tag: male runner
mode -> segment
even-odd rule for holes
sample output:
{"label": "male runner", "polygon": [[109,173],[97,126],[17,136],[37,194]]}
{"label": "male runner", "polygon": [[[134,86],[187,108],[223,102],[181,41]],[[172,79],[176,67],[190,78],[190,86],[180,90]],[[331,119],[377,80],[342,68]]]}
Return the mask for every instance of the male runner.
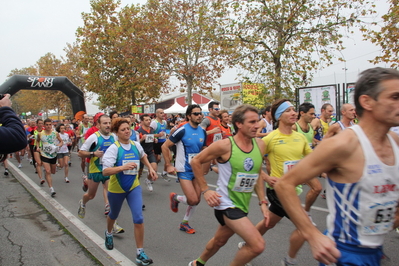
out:
{"label": "male runner", "polygon": [[[191,162],[196,179],[196,183],[209,206],[214,207],[215,216],[220,224],[214,236],[208,243],[199,258],[190,262],[188,266],[203,266],[228,240],[232,235],[237,234],[248,243],[238,251],[229,266],[244,265],[263,252],[265,246],[265,242],[260,233],[247,217],[252,191],[256,192],[264,219],[265,226],[267,226],[269,214],[264,193],[264,181],[260,176],[261,172],[263,155],[265,151],[265,145],[262,140],[256,137],[256,132],[259,126],[258,111],[255,107],[248,105],[241,105],[234,110],[232,119],[236,132],[236,136],[216,142],[196,156]],[[206,182],[202,168],[202,164],[214,159],[218,160],[219,174],[216,191],[210,190]]]}
{"label": "male runner", "polygon": [[[304,135],[310,147],[313,148],[314,140],[314,132],[313,128],[311,124],[312,121],[315,117],[315,108],[313,104],[305,102],[300,105],[298,110],[299,114],[299,119],[292,128],[296,131]],[[305,203],[305,210],[314,225],[316,226],[310,214],[310,209],[313,204],[316,200],[322,189],[322,185],[316,176],[315,178],[308,182],[307,184],[310,188],[306,196]]]}
{"label": "male runner", "polygon": [[353,119],[354,120],[356,116],[356,113],[355,108],[352,104],[346,103],[342,105],[341,110],[342,117],[340,121],[337,122],[330,126],[327,133],[324,137],[324,138],[328,138],[333,136],[337,134],[342,130],[354,125]]}
{"label": "male runner", "polygon": [[[84,136],[88,129],[93,125],[89,123],[89,117],[86,113],[85,115],[84,113],[82,122],[79,125],[77,130],[76,131],[76,135],[78,143],[78,150],[79,152],[85,140]],[[81,166],[82,174],[83,184],[82,188],[84,192],[86,192],[88,188],[87,181],[86,169],[86,165],[85,158],[81,157]]]}
{"label": "male runner", "polygon": [[[89,173],[87,182],[88,186],[88,192],[85,193],[79,203],[78,216],[83,219],[85,216],[86,203],[95,198],[100,181],[103,185],[103,191],[108,191],[109,176],[104,176],[102,173],[102,158],[105,152],[109,147],[109,146],[115,142],[114,137],[111,133],[111,120],[109,116],[105,115],[101,115],[98,119],[99,131],[94,133],[84,142],[79,151],[79,156],[82,158],[90,158],[89,169]],[[107,193],[103,193],[104,196],[105,208],[104,214],[106,215],[110,212],[110,208],[108,200]],[[125,231],[115,223],[114,230],[118,233],[122,233]]]}
{"label": "male runner", "polygon": [[273,131],[273,128],[271,112],[271,107],[270,105],[263,109],[262,112],[262,118],[259,123],[259,127],[257,131],[256,137],[260,137],[261,138],[266,136],[271,132]]}
{"label": "male runner", "polygon": [[[158,143],[154,143],[154,152],[156,159],[157,164],[160,163],[161,159],[162,150],[161,148],[164,143],[166,140],[166,136],[167,122],[163,119],[164,117],[164,110],[162,109],[157,109],[156,112],[156,118],[151,122],[150,126],[154,131],[154,136],[158,139]],[[165,163],[161,176],[165,181],[170,182],[170,179],[167,174]]]}
{"label": "male runner", "polygon": [[[143,148],[145,153],[147,154],[147,158],[155,172],[157,172],[157,163],[156,158],[154,152],[154,141],[156,144],[157,140],[154,135],[154,131],[150,126],[151,122],[151,118],[149,114],[144,114],[140,116],[141,124],[141,125],[137,131],[139,133],[140,143]],[[149,191],[152,192],[153,190],[152,182],[148,179],[148,175],[145,180],[145,182]],[[139,175],[139,179],[141,176],[144,168],[144,164],[140,163]]]}
{"label": "male runner", "polygon": [[[219,103],[215,101],[212,101],[208,103],[209,116],[206,116],[202,121],[200,125],[205,131],[206,129],[207,136],[205,145],[208,146],[217,141],[222,139],[222,134],[221,132],[219,114],[220,110]],[[203,166],[205,175],[209,172],[212,162],[210,161],[211,162],[206,162]]]}
{"label": "male runner", "polygon": [[324,137],[327,134],[331,120],[331,117],[334,111],[333,107],[330,103],[326,103],[322,105],[320,118],[316,118],[312,120],[311,124],[312,126],[316,132],[314,139],[315,145],[317,145]]}
{"label": "male runner", "polygon": [[[177,129],[162,146],[162,151],[167,168],[167,172],[171,174],[177,174],[184,195],[178,195],[174,192],[170,193],[171,209],[174,212],[178,212],[178,204],[181,203],[188,205],[185,215],[179,229],[189,234],[194,234],[196,231],[188,223],[200,201],[200,187],[198,186],[198,182],[193,173],[190,163],[193,157],[197,155],[202,150],[205,145],[206,133],[199,125],[202,120],[202,108],[198,105],[188,105],[186,112],[187,123]],[[176,144],[176,151],[175,168],[171,164],[171,158],[169,148]]]}
{"label": "male runner", "polygon": [[[288,217],[277,196],[273,188],[278,179],[286,172],[295,166],[296,163],[306,155],[312,152],[308,142],[302,134],[292,130],[297,120],[297,114],[293,105],[287,99],[281,99],[273,103],[271,110],[273,121],[277,121],[278,128],[262,139],[266,145],[266,150],[265,154],[268,154],[271,166],[271,177],[267,177],[267,197],[270,201],[269,212],[270,210],[268,226],[263,219],[255,226],[262,235],[275,226],[284,216]],[[296,257],[297,253],[305,241],[297,229],[291,234],[290,241],[290,245],[288,255],[283,261],[284,265],[294,265],[296,262]],[[302,187],[298,185],[297,192],[299,195],[302,191]],[[245,242],[239,242],[239,248],[245,247]]]}
{"label": "male runner", "polygon": [[[393,132],[389,132],[390,127],[399,125],[399,74],[397,70],[377,67],[362,72],[355,86],[355,96],[356,112],[360,119],[358,124],[330,139],[323,140],[318,148],[289,172],[277,183],[276,188],[283,204],[292,220],[310,245],[314,258],[323,264],[350,265],[366,265],[375,266],[380,265],[384,238],[389,231],[399,226],[399,213],[398,209],[399,193],[399,138]],[[294,187],[298,184],[308,181],[318,172],[326,172],[328,177],[327,188],[329,214],[327,218],[327,227],[326,236],[317,230],[309,221],[301,210],[299,198],[293,195]]]}

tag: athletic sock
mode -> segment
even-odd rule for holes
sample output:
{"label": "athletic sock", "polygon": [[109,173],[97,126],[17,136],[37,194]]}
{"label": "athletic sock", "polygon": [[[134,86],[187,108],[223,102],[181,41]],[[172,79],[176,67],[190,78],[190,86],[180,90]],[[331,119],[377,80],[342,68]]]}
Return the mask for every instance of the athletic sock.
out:
{"label": "athletic sock", "polygon": [[187,200],[186,196],[182,195],[176,195],[176,200],[181,203],[187,204]]}
{"label": "athletic sock", "polygon": [[140,253],[145,249],[141,248],[137,248],[136,254],[139,255],[140,255]]}
{"label": "athletic sock", "polygon": [[196,209],[196,206],[188,206],[186,210],[184,218],[183,217],[183,222],[186,221],[188,222],[194,213]]}

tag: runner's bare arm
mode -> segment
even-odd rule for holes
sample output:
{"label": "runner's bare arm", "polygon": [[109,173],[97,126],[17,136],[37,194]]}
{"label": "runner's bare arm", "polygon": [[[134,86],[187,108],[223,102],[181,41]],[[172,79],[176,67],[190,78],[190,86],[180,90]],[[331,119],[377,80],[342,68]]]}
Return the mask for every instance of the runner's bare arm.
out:
{"label": "runner's bare arm", "polygon": [[324,139],[329,138],[335,135],[340,131],[340,127],[338,123],[334,123],[336,124],[331,125],[328,130],[326,134],[323,138]]}

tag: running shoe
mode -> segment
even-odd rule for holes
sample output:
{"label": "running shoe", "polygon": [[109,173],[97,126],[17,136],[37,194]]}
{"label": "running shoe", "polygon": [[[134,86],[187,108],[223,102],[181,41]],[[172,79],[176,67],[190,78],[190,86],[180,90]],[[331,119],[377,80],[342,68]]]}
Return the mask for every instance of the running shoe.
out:
{"label": "running shoe", "polygon": [[196,230],[191,227],[190,227],[188,223],[181,223],[180,226],[180,230],[183,231],[184,231],[189,234],[195,234]]}
{"label": "running shoe", "polygon": [[68,162],[68,166],[71,167],[71,162]]}
{"label": "running shoe", "polygon": [[22,164],[20,163],[18,166],[18,168],[22,168]]}
{"label": "running shoe", "polygon": [[142,210],[145,210],[145,206],[146,207],[143,203],[142,208]]}
{"label": "running shoe", "polygon": [[125,232],[123,228],[119,226],[117,222],[115,221],[112,232],[115,234],[120,234]]}
{"label": "running shoe", "polygon": [[171,180],[168,175],[167,173],[162,173],[161,176],[166,182],[170,182]]}
{"label": "running shoe", "polygon": [[9,172],[7,168],[6,167],[4,174],[6,176],[10,175],[9,174]]}
{"label": "running shoe", "polygon": [[70,182],[68,178],[69,177],[65,177],[65,181],[66,183],[70,183]]}
{"label": "running shoe", "polygon": [[139,255],[137,255],[136,260],[136,262],[140,265],[145,265],[143,266],[149,265],[153,263],[153,260],[148,257],[144,251],[141,251]]}
{"label": "running shoe", "polygon": [[30,159],[29,160],[30,165],[33,165],[33,161],[34,160]]}
{"label": "running shoe", "polygon": [[87,192],[88,188],[88,186],[85,178],[83,181],[82,190],[85,192]]}
{"label": "running shoe", "polygon": [[150,180],[146,179],[145,178],[145,182],[147,186],[147,188],[151,193],[153,191],[153,187]]}
{"label": "running shoe", "polygon": [[42,185],[46,182],[45,181],[42,177],[42,179],[40,179],[40,185]]}
{"label": "running shoe", "polygon": [[170,207],[173,212],[177,213],[178,211],[178,206],[179,202],[176,199],[177,194],[173,192],[171,192],[170,195]]}
{"label": "running shoe", "polygon": [[396,233],[398,233],[399,235],[399,227],[395,229]]}
{"label": "running shoe", "polygon": [[106,204],[105,207],[104,215],[108,215],[110,211],[110,205],[108,204]]}
{"label": "running shoe", "polygon": [[298,265],[295,263],[289,263],[285,257],[281,262],[281,265],[283,266],[287,266]]}
{"label": "running shoe", "polygon": [[53,187],[50,187],[50,193],[53,198],[56,193]]}
{"label": "running shoe", "polygon": [[83,202],[81,199],[79,202],[78,216],[82,219],[85,217],[85,205],[84,207]]}
{"label": "running shoe", "polygon": [[105,230],[105,246],[108,250],[112,250],[114,246],[113,245],[113,236],[111,233],[110,236],[107,232],[107,230]]}

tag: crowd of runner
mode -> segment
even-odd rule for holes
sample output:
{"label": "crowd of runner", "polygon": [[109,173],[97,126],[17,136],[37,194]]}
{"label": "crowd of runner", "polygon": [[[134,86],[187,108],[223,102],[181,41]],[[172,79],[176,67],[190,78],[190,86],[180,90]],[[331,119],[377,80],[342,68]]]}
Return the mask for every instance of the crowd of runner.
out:
{"label": "crowd of runner", "polygon": [[[23,158],[27,153],[27,160],[38,176],[38,183],[43,186],[47,183],[51,197],[57,195],[52,183],[52,176],[58,170],[63,171],[65,183],[70,183],[69,170],[72,155],[75,150],[80,158],[83,195],[78,205],[78,216],[84,220],[88,201],[94,199],[101,182],[107,223],[104,235],[106,249],[114,249],[113,234],[123,233],[124,229],[115,222],[126,199],[132,214],[136,247],[136,262],[141,265],[153,264],[152,260],[144,251],[144,220],[141,181],[151,193],[153,182],[158,179],[158,164],[164,159],[164,168],[160,170],[159,177],[170,183],[170,176],[175,174],[184,194],[170,193],[169,198],[171,211],[178,212],[180,203],[187,206],[179,228],[188,234],[195,234],[196,230],[189,225],[197,206],[203,197],[209,206],[214,207],[219,227],[198,258],[188,263],[192,266],[202,266],[236,233],[243,239],[230,265],[250,265],[250,261],[265,250],[264,234],[285,217],[292,220],[297,228],[288,240],[290,245],[281,265],[297,265],[296,255],[305,241],[309,241],[314,257],[323,264],[352,265],[378,265],[382,255],[382,243],[386,232],[399,226],[398,200],[399,196],[399,71],[375,67],[362,73],[356,86],[355,97],[356,107],[349,103],[341,105],[341,121],[333,121],[334,106],[328,102],[322,105],[319,118],[315,115],[317,111],[312,103],[301,103],[297,111],[289,99],[280,99],[260,110],[250,105],[241,105],[231,114],[226,110],[221,110],[219,102],[213,101],[208,104],[209,115],[205,116],[199,105],[188,105],[185,115],[168,117],[161,108],[154,114],[142,114],[138,119],[133,114],[121,118],[116,111],[109,114],[97,113],[94,117],[86,114],[79,120],[65,119],[57,123],[50,119],[26,121],[25,127],[28,143],[26,148],[14,154],[20,169],[23,164]],[[329,212],[326,237],[317,230],[311,216],[311,207],[319,195],[328,202]],[[249,204],[253,191],[257,195],[261,212],[264,218],[255,225],[248,218]],[[212,191],[207,185],[206,176],[210,170],[218,174],[217,189]],[[303,208],[298,204],[303,185],[309,186]],[[327,178],[325,192],[319,178]],[[370,211],[373,204],[384,206]],[[4,174],[8,175],[7,159]]]}

